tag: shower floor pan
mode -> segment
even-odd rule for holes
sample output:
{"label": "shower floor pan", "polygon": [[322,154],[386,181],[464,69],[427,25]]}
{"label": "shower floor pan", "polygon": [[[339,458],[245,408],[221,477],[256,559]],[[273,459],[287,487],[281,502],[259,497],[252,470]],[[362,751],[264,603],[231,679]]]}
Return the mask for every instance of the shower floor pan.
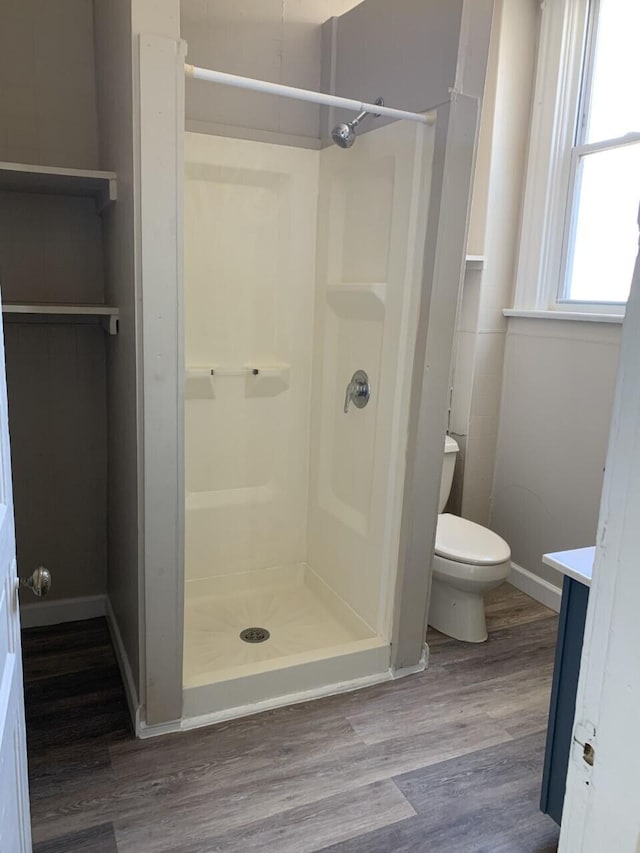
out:
{"label": "shower floor pan", "polygon": [[[320,691],[331,686],[338,688],[357,679],[378,680],[389,674],[389,645],[363,621],[306,565],[301,564],[197,581],[187,581],[185,596],[184,683],[184,711],[186,718],[213,714],[222,719],[257,710],[246,706],[263,703],[273,706],[296,700],[302,693]],[[264,634],[246,629],[264,629],[269,638],[262,640]],[[240,636],[247,631],[249,643]]]}

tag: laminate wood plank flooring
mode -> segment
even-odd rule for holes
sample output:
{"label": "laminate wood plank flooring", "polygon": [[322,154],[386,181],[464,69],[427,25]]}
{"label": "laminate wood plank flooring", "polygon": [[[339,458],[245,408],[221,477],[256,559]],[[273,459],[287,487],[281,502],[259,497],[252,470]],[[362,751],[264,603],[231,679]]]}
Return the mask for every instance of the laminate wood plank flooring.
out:
{"label": "laminate wood plank flooring", "polygon": [[119,853],[112,823],[95,825],[89,829],[62,836],[35,844],[33,848],[33,853],[69,853],[73,851],[77,853]]}
{"label": "laminate wood plank flooring", "polygon": [[23,642],[34,853],[253,853],[403,853],[539,853],[556,850],[558,827],[537,810],[557,624],[556,615],[507,584],[489,594],[487,602],[489,641],[481,645],[463,644],[429,630],[430,667],[423,673],[346,695],[330,697],[198,730],[138,742],[132,737],[121,682],[105,622],[101,619],[23,631]]}

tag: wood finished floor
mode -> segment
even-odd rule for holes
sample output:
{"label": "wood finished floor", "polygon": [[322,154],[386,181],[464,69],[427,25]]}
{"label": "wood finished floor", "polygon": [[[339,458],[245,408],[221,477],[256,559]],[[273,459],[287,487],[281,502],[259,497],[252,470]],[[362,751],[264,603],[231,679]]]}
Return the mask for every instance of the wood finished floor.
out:
{"label": "wood finished floor", "polygon": [[131,735],[121,682],[103,619],[23,631],[34,853],[272,853],[544,853],[557,850],[558,828],[537,810],[557,621],[554,614],[506,584],[488,600],[489,641],[481,645],[463,644],[429,631],[431,659],[427,672],[355,693],[315,701],[200,730],[138,742]]}

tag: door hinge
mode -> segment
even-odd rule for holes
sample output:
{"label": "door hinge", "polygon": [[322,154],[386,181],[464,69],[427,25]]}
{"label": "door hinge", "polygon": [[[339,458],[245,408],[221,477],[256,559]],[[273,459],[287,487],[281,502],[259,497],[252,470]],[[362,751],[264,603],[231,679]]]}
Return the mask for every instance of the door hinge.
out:
{"label": "door hinge", "polygon": [[590,767],[594,767],[595,755],[595,751],[592,745],[588,742],[583,745],[583,759]]}
{"label": "door hinge", "polygon": [[576,723],[573,736],[574,743],[582,747],[582,759],[589,767],[593,767],[595,762],[595,738],[596,734],[594,726],[582,723]]}

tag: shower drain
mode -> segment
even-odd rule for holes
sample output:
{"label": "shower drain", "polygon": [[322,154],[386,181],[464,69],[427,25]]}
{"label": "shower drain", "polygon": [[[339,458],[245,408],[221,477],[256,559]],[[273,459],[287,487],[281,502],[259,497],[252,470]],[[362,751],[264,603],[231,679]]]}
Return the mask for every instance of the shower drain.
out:
{"label": "shower drain", "polygon": [[259,627],[250,627],[240,631],[240,639],[248,643],[261,643],[269,639],[270,633],[267,629]]}

